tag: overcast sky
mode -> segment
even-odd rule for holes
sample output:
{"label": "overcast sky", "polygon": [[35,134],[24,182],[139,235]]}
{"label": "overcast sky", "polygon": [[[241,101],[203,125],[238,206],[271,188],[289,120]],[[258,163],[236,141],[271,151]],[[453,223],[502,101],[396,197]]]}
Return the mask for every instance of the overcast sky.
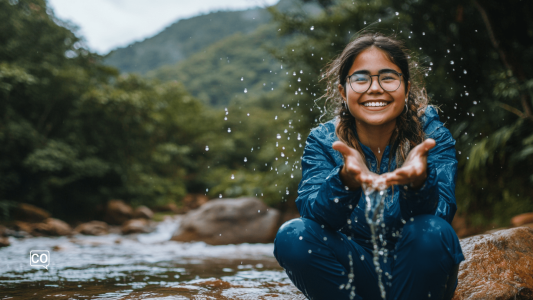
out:
{"label": "overcast sky", "polygon": [[180,19],[186,19],[198,15],[219,10],[241,10],[253,7],[273,5],[280,0],[48,0],[49,5],[54,11],[55,15],[61,19],[70,21],[79,27],[78,36],[83,36],[91,50],[101,54],[106,54],[112,49],[125,46],[135,41],[139,41],[156,34],[169,25]]}

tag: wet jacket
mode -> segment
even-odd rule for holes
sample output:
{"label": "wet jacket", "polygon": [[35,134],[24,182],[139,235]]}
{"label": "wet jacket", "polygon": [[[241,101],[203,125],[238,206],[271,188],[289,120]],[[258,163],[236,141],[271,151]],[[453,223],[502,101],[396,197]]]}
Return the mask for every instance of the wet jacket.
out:
{"label": "wet jacket", "polygon": [[[338,139],[335,133],[335,124],[332,120],[312,130],[307,140],[302,160],[302,179],[298,188],[298,196],[296,203],[301,216],[315,221],[334,230],[339,230],[347,235],[364,247],[370,248],[370,228],[365,218],[364,207],[364,196],[361,188],[354,190],[346,190],[339,176],[339,172],[344,163],[342,155],[331,147]],[[385,237],[388,242],[386,247],[392,250],[398,238],[401,229],[407,220],[414,216],[422,214],[433,214],[442,218],[450,224],[456,211],[455,188],[457,169],[457,163],[455,151],[455,142],[449,130],[445,128],[439,117],[435,108],[428,106],[421,118],[426,137],[436,140],[436,146],[429,151],[427,163],[427,178],[423,186],[417,190],[406,189],[402,186],[389,187],[385,200],[384,217],[384,222],[386,226]],[[377,159],[369,147],[361,144],[370,171],[379,174],[390,172],[396,169],[396,157],[392,154],[392,161],[389,162],[390,145],[385,148],[378,171]]]}

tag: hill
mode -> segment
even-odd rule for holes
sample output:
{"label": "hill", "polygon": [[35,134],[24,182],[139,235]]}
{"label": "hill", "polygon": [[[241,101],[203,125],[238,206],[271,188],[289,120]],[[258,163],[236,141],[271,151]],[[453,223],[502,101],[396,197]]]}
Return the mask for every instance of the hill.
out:
{"label": "hill", "polygon": [[259,26],[270,22],[271,18],[270,14],[263,7],[241,11],[219,11],[179,21],[171,25],[155,36],[112,51],[104,58],[104,63],[117,68],[123,73],[138,73],[143,74],[164,65],[171,65],[186,59],[206,47],[236,33],[246,34],[255,31]]}

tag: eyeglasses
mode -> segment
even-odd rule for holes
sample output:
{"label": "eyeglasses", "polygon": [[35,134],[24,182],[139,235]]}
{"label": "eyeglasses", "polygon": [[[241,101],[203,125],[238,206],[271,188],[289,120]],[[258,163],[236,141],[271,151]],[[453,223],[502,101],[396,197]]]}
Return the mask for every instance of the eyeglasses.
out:
{"label": "eyeglasses", "polygon": [[401,78],[404,74],[392,71],[387,71],[376,75],[372,75],[361,73],[355,73],[347,77],[347,79],[353,91],[357,93],[364,93],[371,87],[372,83],[372,77],[377,76],[380,87],[384,90],[389,92],[396,91],[400,87],[401,83]]}

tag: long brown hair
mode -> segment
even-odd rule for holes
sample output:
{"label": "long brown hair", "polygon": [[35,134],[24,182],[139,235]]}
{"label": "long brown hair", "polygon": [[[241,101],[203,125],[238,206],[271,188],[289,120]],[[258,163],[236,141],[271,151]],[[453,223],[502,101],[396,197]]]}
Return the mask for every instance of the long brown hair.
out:
{"label": "long brown hair", "polygon": [[424,140],[424,133],[419,118],[423,113],[428,104],[429,100],[422,82],[422,69],[416,61],[411,58],[408,51],[400,40],[377,33],[367,33],[359,36],[347,45],[341,54],[327,66],[323,79],[327,81],[326,95],[321,96],[326,98],[326,104],[331,100],[336,108],[335,113],[338,117],[338,123],[336,127],[336,133],[340,141],[357,150],[365,157],[360,146],[356,132],[356,121],[349,111],[338,89],[339,82],[347,90],[346,84],[348,73],[356,57],[363,51],[371,47],[377,47],[386,53],[391,61],[401,69],[405,83],[405,92],[407,93],[407,82],[412,82],[407,100],[407,107],[396,120],[396,128],[389,143],[392,147],[391,156],[395,148],[397,167],[401,166],[410,150]]}

